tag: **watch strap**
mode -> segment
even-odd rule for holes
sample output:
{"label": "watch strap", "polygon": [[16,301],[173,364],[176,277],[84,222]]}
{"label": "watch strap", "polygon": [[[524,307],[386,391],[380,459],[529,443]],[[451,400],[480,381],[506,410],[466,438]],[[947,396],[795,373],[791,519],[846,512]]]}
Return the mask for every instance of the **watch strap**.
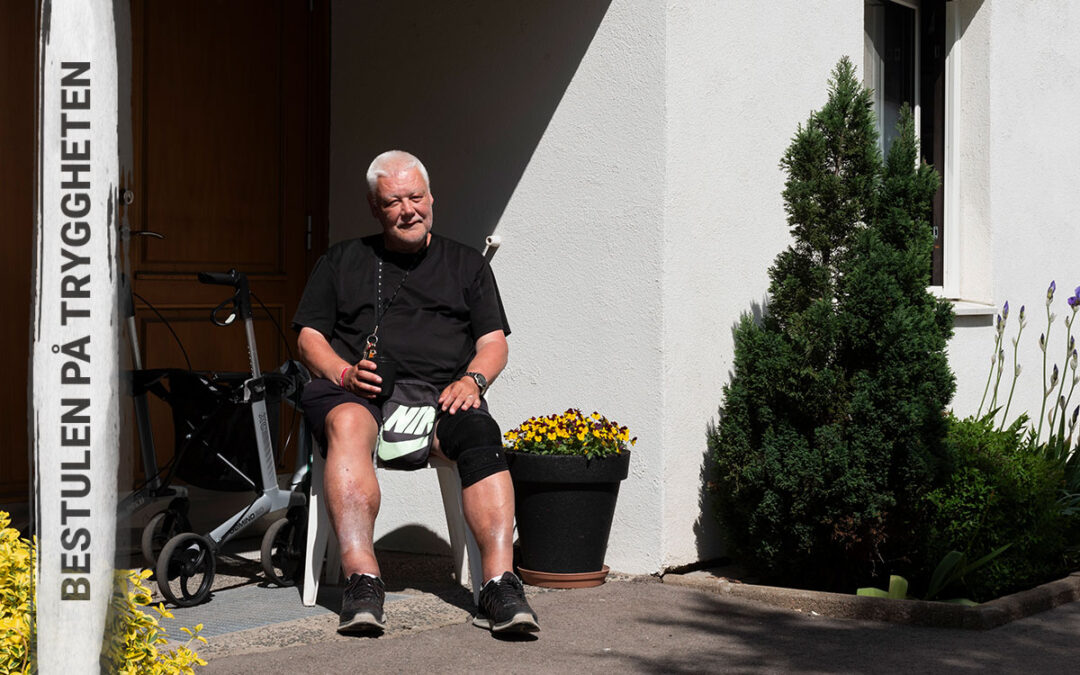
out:
{"label": "watch strap", "polygon": [[487,392],[488,385],[486,377],[481,373],[473,371],[468,371],[464,375],[472,378],[477,385],[481,396],[482,396]]}

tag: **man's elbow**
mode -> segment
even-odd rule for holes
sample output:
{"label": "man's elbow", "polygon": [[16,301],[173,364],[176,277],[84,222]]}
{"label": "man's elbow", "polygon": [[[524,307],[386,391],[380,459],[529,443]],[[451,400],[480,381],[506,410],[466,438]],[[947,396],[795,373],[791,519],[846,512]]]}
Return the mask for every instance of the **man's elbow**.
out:
{"label": "man's elbow", "polygon": [[310,360],[313,354],[318,347],[320,342],[325,342],[325,338],[317,331],[308,327],[302,327],[297,338],[298,355],[301,361],[310,366]]}

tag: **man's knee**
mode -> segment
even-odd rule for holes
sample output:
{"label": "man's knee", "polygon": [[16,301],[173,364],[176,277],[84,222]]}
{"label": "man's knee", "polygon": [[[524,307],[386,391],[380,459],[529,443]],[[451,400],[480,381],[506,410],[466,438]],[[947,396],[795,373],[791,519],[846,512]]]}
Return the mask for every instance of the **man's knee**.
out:
{"label": "man's knee", "polygon": [[326,416],[325,425],[328,433],[359,433],[376,429],[375,421],[370,412],[361,405],[345,403],[334,407]]}
{"label": "man's knee", "polygon": [[463,489],[468,487],[491,475],[507,470],[507,464],[501,443],[501,434],[497,424],[488,413],[474,409],[446,416],[441,419],[437,428],[437,434],[442,452],[457,464]]}
{"label": "man's knee", "polygon": [[342,404],[333,408],[327,415],[324,422],[325,436],[328,444],[334,444],[344,442],[349,444],[362,443],[373,446],[378,429],[377,424],[370,412],[362,406],[354,404]]}

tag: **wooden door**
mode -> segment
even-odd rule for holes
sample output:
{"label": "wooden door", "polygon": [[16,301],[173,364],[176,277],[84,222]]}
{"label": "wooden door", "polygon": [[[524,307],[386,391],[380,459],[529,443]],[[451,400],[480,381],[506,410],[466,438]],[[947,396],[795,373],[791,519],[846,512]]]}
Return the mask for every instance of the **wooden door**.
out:
{"label": "wooden door", "polygon": [[[121,168],[134,199],[124,214],[131,229],[159,232],[165,239],[135,237],[129,247],[136,295],[136,322],[144,367],[228,371],[248,370],[245,333],[239,320],[225,329],[211,324],[210,311],[232,293],[227,287],[198,284],[196,271],[245,271],[259,302],[255,302],[255,331],[261,368],[271,371],[295,353],[295,337],[288,327],[313,261],[326,245],[325,204],[326,7],[306,0],[251,0],[163,2],[132,0],[132,104],[134,166]],[[151,397],[151,414],[159,463],[165,463],[173,454],[170,408]],[[278,465],[287,470],[293,466],[291,452]]]}
{"label": "wooden door", "polygon": [[0,246],[0,286],[3,290],[3,319],[0,323],[0,354],[4,355],[4,375],[0,380],[0,415],[4,439],[0,447],[0,503],[25,502],[29,499],[29,459],[27,389],[30,348],[31,265],[34,207],[35,117],[36,3],[24,0],[0,0],[0,213],[3,242]]}

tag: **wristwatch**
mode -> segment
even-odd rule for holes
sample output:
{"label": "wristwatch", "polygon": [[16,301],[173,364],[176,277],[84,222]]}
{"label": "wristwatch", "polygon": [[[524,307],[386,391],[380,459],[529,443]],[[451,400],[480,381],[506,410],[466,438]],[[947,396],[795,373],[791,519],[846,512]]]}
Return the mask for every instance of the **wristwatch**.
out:
{"label": "wristwatch", "polygon": [[464,376],[473,378],[478,387],[480,396],[483,396],[487,392],[488,384],[486,377],[479,372],[469,371],[464,374]]}

